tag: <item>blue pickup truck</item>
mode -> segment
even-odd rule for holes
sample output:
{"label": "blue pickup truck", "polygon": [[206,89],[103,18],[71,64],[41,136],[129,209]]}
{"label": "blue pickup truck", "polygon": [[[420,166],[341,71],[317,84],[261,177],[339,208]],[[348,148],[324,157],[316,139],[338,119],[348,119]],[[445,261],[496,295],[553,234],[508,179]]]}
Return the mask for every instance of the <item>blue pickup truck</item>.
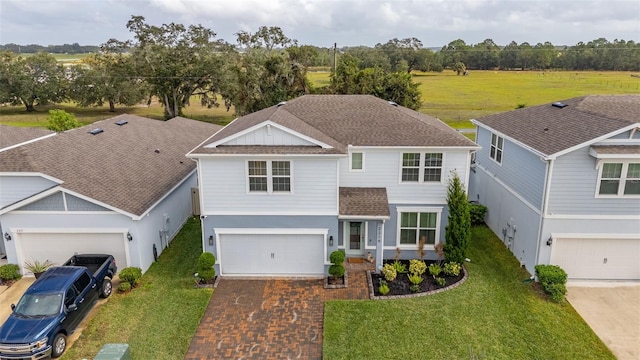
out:
{"label": "blue pickup truck", "polygon": [[13,312],[0,329],[0,360],[11,359],[25,359],[34,360],[50,357],[57,358],[63,354],[66,348],[66,339],[90,310],[98,297],[107,298],[113,290],[111,281],[117,270],[115,259],[110,255],[75,255],[62,266],[49,269],[30,286],[16,305],[11,305]]}

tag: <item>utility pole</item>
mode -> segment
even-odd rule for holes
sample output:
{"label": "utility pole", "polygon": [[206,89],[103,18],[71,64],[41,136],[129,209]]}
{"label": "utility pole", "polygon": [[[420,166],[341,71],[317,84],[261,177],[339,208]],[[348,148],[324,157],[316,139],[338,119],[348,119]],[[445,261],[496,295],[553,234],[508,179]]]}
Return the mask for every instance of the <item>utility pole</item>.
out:
{"label": "utility pole", "polygon": [[334,57],[333,69],[333,73],[336,74],[337,64],[337,43],[334,43],[334,54],[333,52]]}

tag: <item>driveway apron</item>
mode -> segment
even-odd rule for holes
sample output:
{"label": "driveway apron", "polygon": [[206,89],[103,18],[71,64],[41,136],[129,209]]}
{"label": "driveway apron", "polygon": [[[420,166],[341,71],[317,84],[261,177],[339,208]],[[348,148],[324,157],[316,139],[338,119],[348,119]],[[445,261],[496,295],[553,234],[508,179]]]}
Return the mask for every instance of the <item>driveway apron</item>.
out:
{"label": "driveway apron", "polygon": [[368,299],[368,293],[365,274],[366,264],[356,266],[348,266],[349,276],[349,289],[324,289],[322,280],[292,280],[276,279],[260,280],[222,279],[215,290],[210,302],[193,339],[185,359],[191,360],[200,359],[321,359],[323,326],[324,301],[330,299]]}

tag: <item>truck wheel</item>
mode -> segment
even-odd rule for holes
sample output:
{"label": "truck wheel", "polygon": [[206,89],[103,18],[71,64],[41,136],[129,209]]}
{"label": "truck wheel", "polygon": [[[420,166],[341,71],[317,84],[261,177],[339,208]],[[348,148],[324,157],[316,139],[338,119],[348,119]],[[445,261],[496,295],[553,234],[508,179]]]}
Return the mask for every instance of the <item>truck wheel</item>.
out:
{"label": "truck wheel", "polygon": [[103,282],[100,294],[101,299],[102,298],[106,298],[110,296],[112,292],[112,284],[111,280],[105,278]]}
{"label": "truck wheel", "polygon": [[52,352],[51,357],[53,358],[57,358],[61,356],[64,352],[66,348],[66,336],[62,333],[58,333],[54,338],[52,344]]}

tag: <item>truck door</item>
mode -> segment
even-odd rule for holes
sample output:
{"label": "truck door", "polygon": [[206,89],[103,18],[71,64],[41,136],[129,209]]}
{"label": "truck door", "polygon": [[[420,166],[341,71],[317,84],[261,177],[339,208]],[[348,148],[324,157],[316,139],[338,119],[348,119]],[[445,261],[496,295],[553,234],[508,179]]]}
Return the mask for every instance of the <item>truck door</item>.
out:
{"label": "truck door", "polygon": [[82,317],[79,309],[70,312],[69,307],[74,304],[75,304],[78,299],[78,292],[73,284],[66,292],[64,302],[65,310],[67,313],[65,318],[62,324],[63,328],[64,328],[70,332],[74,329]]}

